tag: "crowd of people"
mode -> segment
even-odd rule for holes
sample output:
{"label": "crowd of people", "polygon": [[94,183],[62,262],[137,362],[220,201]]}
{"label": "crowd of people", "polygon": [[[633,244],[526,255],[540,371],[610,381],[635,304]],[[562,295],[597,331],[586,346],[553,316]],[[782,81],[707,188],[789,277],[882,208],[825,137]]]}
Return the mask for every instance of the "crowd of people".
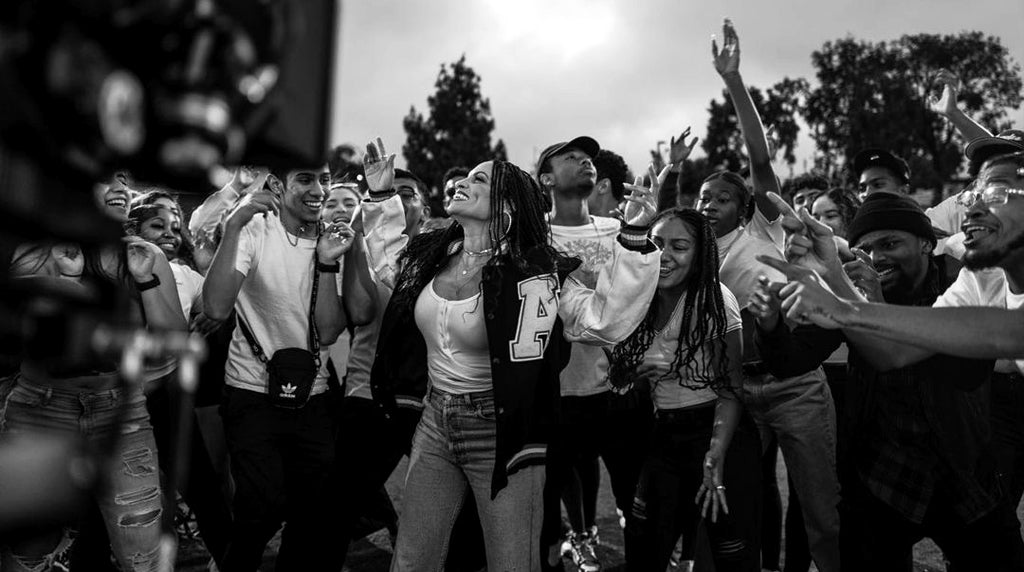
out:
{"label": "crowd of people", "polygon": [[[736,109],[749,167],[745,172],[716,171],[694,192],[680,187],[679,170],[694,144],[686,132],[672,143],[668,165],[634,178],[623,158],[585,135],[545,147],[532,173],[503,159],[452,168],[433,187],[395,164],[380,138],[367,145],[363,160],[284,170],[245,166],[187,216],[172,193],[142,189],[124,172],[96,187],[105,211],[125,224],[124,247],[93,249],[65,243],[24,244],[8,264],[12,277],[76,288],[97,280],[117,284],[132,294],[125,320],[153,331],[194,331],[206,337],[210,349],[194,411],[188,483],[181,491],[166,490],[174,358],[149,359],[138,384],[123,386],[117,362],[100,361],[65,369],[27,354],[0,386],[0,439],[36,431],[79,434],[95,442],[117,434],[115,458],[86,518],[62,528],[35,529],[0,539],[3,571],[156,569],[163,515],[183,500],[194,513],[214,570],[257,571],[271,538],[280,533],[277,570],[342,570],[350,541],[386,527],[393,543],[392,570],[563,570],[566,557],[582,572],[601,571],[596,510],[602,460],[621,519],[627,570],[662,572],[682,560],[695,570],[780,571],[781,507],[775,466],[780,450],[788,472],[785,571],[912,570],[912,545],[931,537],[954,570],[1024,570],[1024,544],[1017,514],[1024,483],[1024,133],[991,134],[957,109],[955,77],[940,75],[944,93],[933,105],[961,133],[975,177],[963,190],[925,211],[910,196],[908,163],[883,148],[865,149],[850,162],[851,185],[811,173],[781,184],[763,126],[741,75],[739,38],[728,20],[712,59]],[[398,511],[383,486],[404,456],[409,459]]]}

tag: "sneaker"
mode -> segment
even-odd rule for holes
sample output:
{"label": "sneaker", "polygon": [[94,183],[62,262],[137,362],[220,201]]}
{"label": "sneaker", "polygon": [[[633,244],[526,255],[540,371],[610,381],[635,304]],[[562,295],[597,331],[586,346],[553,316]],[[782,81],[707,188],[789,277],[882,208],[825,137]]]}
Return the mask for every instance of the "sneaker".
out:
{"label": "sneaker", "polygon": [[575,532],[570,529],[565,534],[565,536],[560,546],[559,554],[563,557],[570,556],[572,549],[573,543],[575,542],[576,536]]}
{"label": "sneaker", "polygon": [[580,572],[599,572],[602,568],[594,550],[594,545],[588,534],[574,539],[571,552],[573,561]]}

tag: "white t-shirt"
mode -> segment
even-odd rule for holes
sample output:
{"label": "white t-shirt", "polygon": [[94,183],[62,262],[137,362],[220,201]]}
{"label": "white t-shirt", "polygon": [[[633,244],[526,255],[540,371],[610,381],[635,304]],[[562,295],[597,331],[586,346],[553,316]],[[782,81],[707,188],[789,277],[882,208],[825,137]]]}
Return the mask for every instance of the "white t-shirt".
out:
{"label": "white t-shirt", "polygon": [[[347,327],[338,337],[334,344],[329,347],[329,354],[334,366],[339,381],[344,378],[347,372],[347,366],[351,349],[352,335]],[[343,288],[344,258],[339,261],[340,270],[335,276],[336,292],[341,293]]]}
{"label": "white t-shirt", "polygon": [[[245,320],[269,360],[279,348],[297,348],[310,349],[308,326],[316,240],[289,236],[276,215],[255,216],[242,230],[239,240],[235,269],[245,276],[235,304],[235,309],[239,317]],[[231,340],[225,372],[227,386],[263,393],[267,392],[268,375],[265,365],[255,357],[240,328],[236,327]],[[321,368],[312,389],[312,396],[326,392],[328,348],[321,346]]]}
{"label": "white t-shirt", "polygon": [[[605,217],[591,217],[591,224],[579,226],[551,225],[552,241],[556,248],[581,259],[582,264],[572,275],[588,288],[595,289],[600,268],[612,262],[615,243],[622,224],[616,219]],[[573,342],[569,362],[560,375],[561,396],[586,396],[598,394],[611,389],[606,379],[608,366],[605,348]]]}
{"label": "white t-shirt", "polygon": [[[677,378],[655,381],[651,387],[652,397],[656,409],[665,410],[689,407],[715,400],[717,396],[714,390],[710,388],[694,389],[682,386]],[[681,328],[685,298],[685,292],[680,298],[665,328],[657,334],[645,355],[643,363],[657,365],[662,372],[667,372],[674,359]],[[742,327],[740,311],[736,298],[725,285],[721,285],[726,319],[725,333],[736,331]],[[704,352],[702,348],[695,356],[695,364],[703,364]]]}
{"label": "white t-shirt", "polygon": [[756,260],[756,256],[765,255],[778,259],[784,259],[784,249],[785,233],[781,224],[782,218],[780,214],[774,221],[768,221],[760,209],[755,209],[754,215],[746,226],[742,226],[717,239],[720,263],[720,280],[735,296],[741,309],[747,306],[751,294],[757,289],[759,276],[764,275],[774,282],[786,282],[785,276],[780,272]]}
{"label": "white t-shirt", "polygon": [[[1014,294],[1009,290],[1009,286],[1004,270],[996,268],[974,271],[962,268],[957,279],[934,303],[932,307],[961,307],[978,306],[1008,309],[1019,309],[1024,307],[1024,294]],[[996,362],[995,371],[1004,372],[1011,372],[1015,367],[1024,375],[1024,360],[1000,360]]]}
{"label": "white t-shirt", "polygon": [[446,300],[435,292],[433,279],[419,295],[414,310],[415,323],[423,336],[427,351],[427,366],[430,383],[435,388],[448,393],[460,394],[490,390],[492,385],[489,347],[482,298],[479,292],[469,298],[461,300]]}
{"label": "white t-shirt", "polygon": [[962,224],[966,216],[967,208],[959,204],[957,201],[961,193],[957,193],[947,198],[935,206],[925,209],[925,213],[931,221],[934,227],[943,231],[947,234],[952,235],[960,232]]}
{"label": "white t-shirt", "polygon": [[175,262],[170,262],[170,267],[176,283],[179,298],[186,320],[190,319],[192,307],[195,303],[201,299],[202,289],[204,280],[203,276],[188,266]]}

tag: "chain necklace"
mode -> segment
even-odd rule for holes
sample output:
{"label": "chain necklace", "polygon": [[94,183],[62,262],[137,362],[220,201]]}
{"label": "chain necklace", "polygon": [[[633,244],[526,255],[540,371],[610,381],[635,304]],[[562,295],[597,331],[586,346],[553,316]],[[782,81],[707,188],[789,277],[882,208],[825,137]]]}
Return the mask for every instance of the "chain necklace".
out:
{"label": "chain necklace", "polygon": [[298,234],[294,236],[296,241],[292,242],[291,235],[285,228],[286,239],[290,245],[294,247],[298,247],[300,240],[304,237],[300,236],[307,232],[307,228],[303,225],[297,229]]}

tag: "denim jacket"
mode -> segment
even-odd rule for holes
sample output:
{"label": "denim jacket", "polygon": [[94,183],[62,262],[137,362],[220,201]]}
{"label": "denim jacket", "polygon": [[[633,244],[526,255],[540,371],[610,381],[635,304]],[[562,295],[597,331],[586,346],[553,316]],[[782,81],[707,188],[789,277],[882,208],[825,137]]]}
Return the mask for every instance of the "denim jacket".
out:
{"label": "denim jacket", "polygon": [[[611,262],[601,269],[595,289],[589,289],[571,275],[579,263],[573,258],[553,272],[526,273],[510,265],[486,266],[482,273],[482,287],[485,321],[490,352],[497,427],[495,468],[492,477],[492,499],[507,483],[508,476],[525,465],[544,462],[550,430],[558,418],[559,374],[569,361],[570,341],[601,345],[611,345],[625,339],[642,321],[656,288],[660,252],[646,237],[646,229],[623,227]],[[375,402],[389,415],[397,407],[421,407],[428,383],[426,344],[415,322],[413,308],[396,305],[393,298],[385,311],[371,375],[371,388]],[[405,223],[400,199],[394,196],[382,201],[364,200],[363,213],[369,263],[380,279],[392,286],[398,274],[394,263],[407,238],[394,243]],[[537,258],[535,266],[551,266],[551,262]],[[541,255],[537,252],[526,255],[528,259]]]}

